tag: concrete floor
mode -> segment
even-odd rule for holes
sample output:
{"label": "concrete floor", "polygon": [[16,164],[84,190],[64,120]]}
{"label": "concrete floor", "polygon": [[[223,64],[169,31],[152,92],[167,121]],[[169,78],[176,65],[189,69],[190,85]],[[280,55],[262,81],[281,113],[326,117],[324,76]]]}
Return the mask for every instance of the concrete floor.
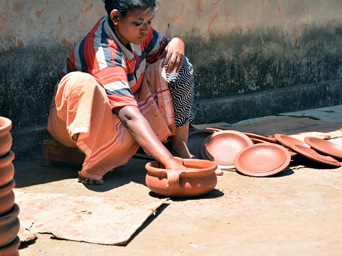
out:
{"label": "concrete floor", "polygon": [[[341,194],[342,184],[342,168],[333,168],[317,164],[296,156],[286,170],[275,176],[266,178],[257,178],[245,176],[233,171],[225,171],[223,176],[218,176],[218,183],[215,190],[200,198],[178,199],[171,199],[170,204],[161,206],[155,215],[152,215],[125,246],[110,246],[54,239],[47,234],[38,234],[35,241],[21,244],[20,255],[73,255],[231,255],[342,255],[342,198]],[[134,158],[127,164],[106,175],[104,186],[86,186],[76,181],[78,168],[64,167],[43,167],[40,159],[29,161],[14,160],[16,185],[15,190],[36,193],[57,193],[78,194],[103,197],[114,196],[141,199],[154,196],[144,183],[146,172],[144,165],[150,160]]]}

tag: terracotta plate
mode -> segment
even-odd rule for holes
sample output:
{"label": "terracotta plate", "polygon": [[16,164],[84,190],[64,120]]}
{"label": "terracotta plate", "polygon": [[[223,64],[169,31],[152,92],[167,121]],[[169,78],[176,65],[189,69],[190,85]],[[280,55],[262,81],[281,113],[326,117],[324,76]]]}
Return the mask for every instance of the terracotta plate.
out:
{"label": "terracotta plate", "polygon": [[304,140],[306,143],[316,150],[320,152],[337,158],[342,158],[342,148],[341,146],[326,140],[319,138],[316,137],[312,137],[308,136],[310,137],[305,137]]}
{"label": "terracotta plate", "polygon": [[272,143],[277,143],[277,140],[274,138],[264,136],[256,134],[250,133],[245,133],[247,132],[243,133],[249,137],[249,138],[253,139],[257,139],[265,141]]}
{"label": "terracotta plate", "polygon": [[194,132],[190,134],[189,133],[188,139],[188,143],[187,143],[190,153],[197,157],[199,159],[203,158],[201,156],[200,150],[202,142],[209,136],[215,132],[211,130],[198,130]]}
{"label": "terracotta plate", "polygon": [[247,147],[254,144],[253,143],[250,138],[241,132],[229,130],[224,131],[216,132],[211,135],[204,140],[201,146],[201,154],[202,158],[213,161],[220,165],[233,165],[235,156],[242,150]]}
{"label": "terracotta plate", "polygon": [[342,166],[341,165],[341,163],[335,159],[329,156],[324,156],[318,153],[313,149],[305,146],[299,145],[291,145],[291,148],[306,158],[310,160],[324,164],[330,165],[338,167]]}
{"label": "terracotta plate", "polygon": [[237,154],[234,163],[236,168],[239,172],[249,176],[254,176],[261,177],[270,176],[278,173],[282,171],[287,168],[291,160],[291,155],[287,149],[280,145],[268,143],[260,143],[246,148]]}
{"label": "terracotta plate", "polygon": [[309,146],[304,142],[295,138],[286,135],[280,134],[275,134],[274,136],[276,140],[284,146],[287,147],[291,148],[291,145],[299,145],[310,148],[309,147]]}

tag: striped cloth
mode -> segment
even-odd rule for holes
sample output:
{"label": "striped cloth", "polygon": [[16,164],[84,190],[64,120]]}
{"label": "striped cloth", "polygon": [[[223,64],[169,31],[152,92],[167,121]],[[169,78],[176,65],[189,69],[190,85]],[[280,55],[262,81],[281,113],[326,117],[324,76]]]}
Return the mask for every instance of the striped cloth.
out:
{"label": "striped cloth", "polygon": [[73,71],[81,71],[93,75],[104,87],[108,96],[111,108],[131,105],[138,106],[134,98],[134,94],[140,87],[148,63],[152,63],[156,62],[158,57],[164,49],[169,41],[169,39],[165,38],[157,31],[151,28],[144,42],[140,45],[130,44],[131,50],[128,50],[117,38],[113,31],[113,25],[109,16],[103,16],[96,24],[87,36],[80,42],[76,45],[67,61],[66,67],[63,70],[61,77]]}

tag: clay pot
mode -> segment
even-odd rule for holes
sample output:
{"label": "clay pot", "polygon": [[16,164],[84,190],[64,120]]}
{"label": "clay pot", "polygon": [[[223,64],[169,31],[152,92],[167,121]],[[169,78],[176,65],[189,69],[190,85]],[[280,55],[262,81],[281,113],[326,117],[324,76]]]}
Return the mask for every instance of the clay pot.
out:
{"label": "clay pot", "polygon": [[15,170],[14,166],[12,162],[14,159],[14,155],[13,151],[10,150],[5,156],[1,157],[0,158],[0,187],[1,187],[8,183],[13,179]]}
{"label": "clay pot", "polygon": [[214,189],[217,183],[217,178],[215,172],[217,168],[217,164],[207,160],[189,159],[183,159],[177,158],[177,160],[190,169],[186,170],[176,170],[166,169],[159,163],[155,161],[147,163],[145,167],[147,170],[146,180],[146,185],[154,192],[161,195],[175,197],[188,197],[206,194]]}
{"label": "clay pot", "polygon": [[18,248],[19,248],[21,241],[20,243],[20,238],[17,236],[13,242],[4,247],[0,248],[0,256],[19,256],[19,252]]}
{"label": "clay pot", "polygon": [[12,137],[9,131],[12,127],[12,123],[10,119],[3,117],[0,116],[0,157],[1,157],[8,153],[12,145]]}
{"label": "clay pot", "polygon": [[15,181],[13,178],[12,181],[6,185],[2,187],[0,187],[0,216],[10,211],[14,204],[15,199],[15,195],[14,194],[13,189],[15,186]]}
{"label": "clay pot", "polygon": [[20,228],[20,223],[18,217],[19,211],[19,207],[16,203],[12,208],[7,214],[0,216],[0,248],[8,245],[13,242],[16,238]]}

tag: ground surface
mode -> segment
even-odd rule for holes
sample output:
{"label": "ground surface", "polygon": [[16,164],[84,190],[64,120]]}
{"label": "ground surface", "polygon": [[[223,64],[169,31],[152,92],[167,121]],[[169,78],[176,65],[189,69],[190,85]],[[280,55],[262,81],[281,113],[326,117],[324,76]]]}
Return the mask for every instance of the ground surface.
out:
{"label": "ground surface", "polygon": [[[171,199],[170,204],[159,208],[156,215],[152,215],[125,246],[109,246],[53,239],[47,234],[38,234],[35,241],[21,244],[20,255],[97,255],[265,255],[341,255],[342,249],[342,198],[341,194],[342,184],[342,168],[331,168],[306,161],[300,157],[296,157],[288,169],[273,177],[257,178],[244,176],[234,171],[225,171],[223,176],[218,176],[218,183],[215,190],[200,198],[184,199]],[[133,158],[127,165],[119,168],[105,176],[105,184],[101,186],[86,186],[77,182],[77,168],[63,167],[43,167],[40,159],[29,161],[14,161],[15,169],[16,191],[25,191],[33,193],[64,193],[74,195],[84,195],[104,197],[113,196],[141,199],[154,196],[146,186],[144,181],[146,173],[144,166],[149,160]],[[304,163],[304,168],[296,168]]]}

